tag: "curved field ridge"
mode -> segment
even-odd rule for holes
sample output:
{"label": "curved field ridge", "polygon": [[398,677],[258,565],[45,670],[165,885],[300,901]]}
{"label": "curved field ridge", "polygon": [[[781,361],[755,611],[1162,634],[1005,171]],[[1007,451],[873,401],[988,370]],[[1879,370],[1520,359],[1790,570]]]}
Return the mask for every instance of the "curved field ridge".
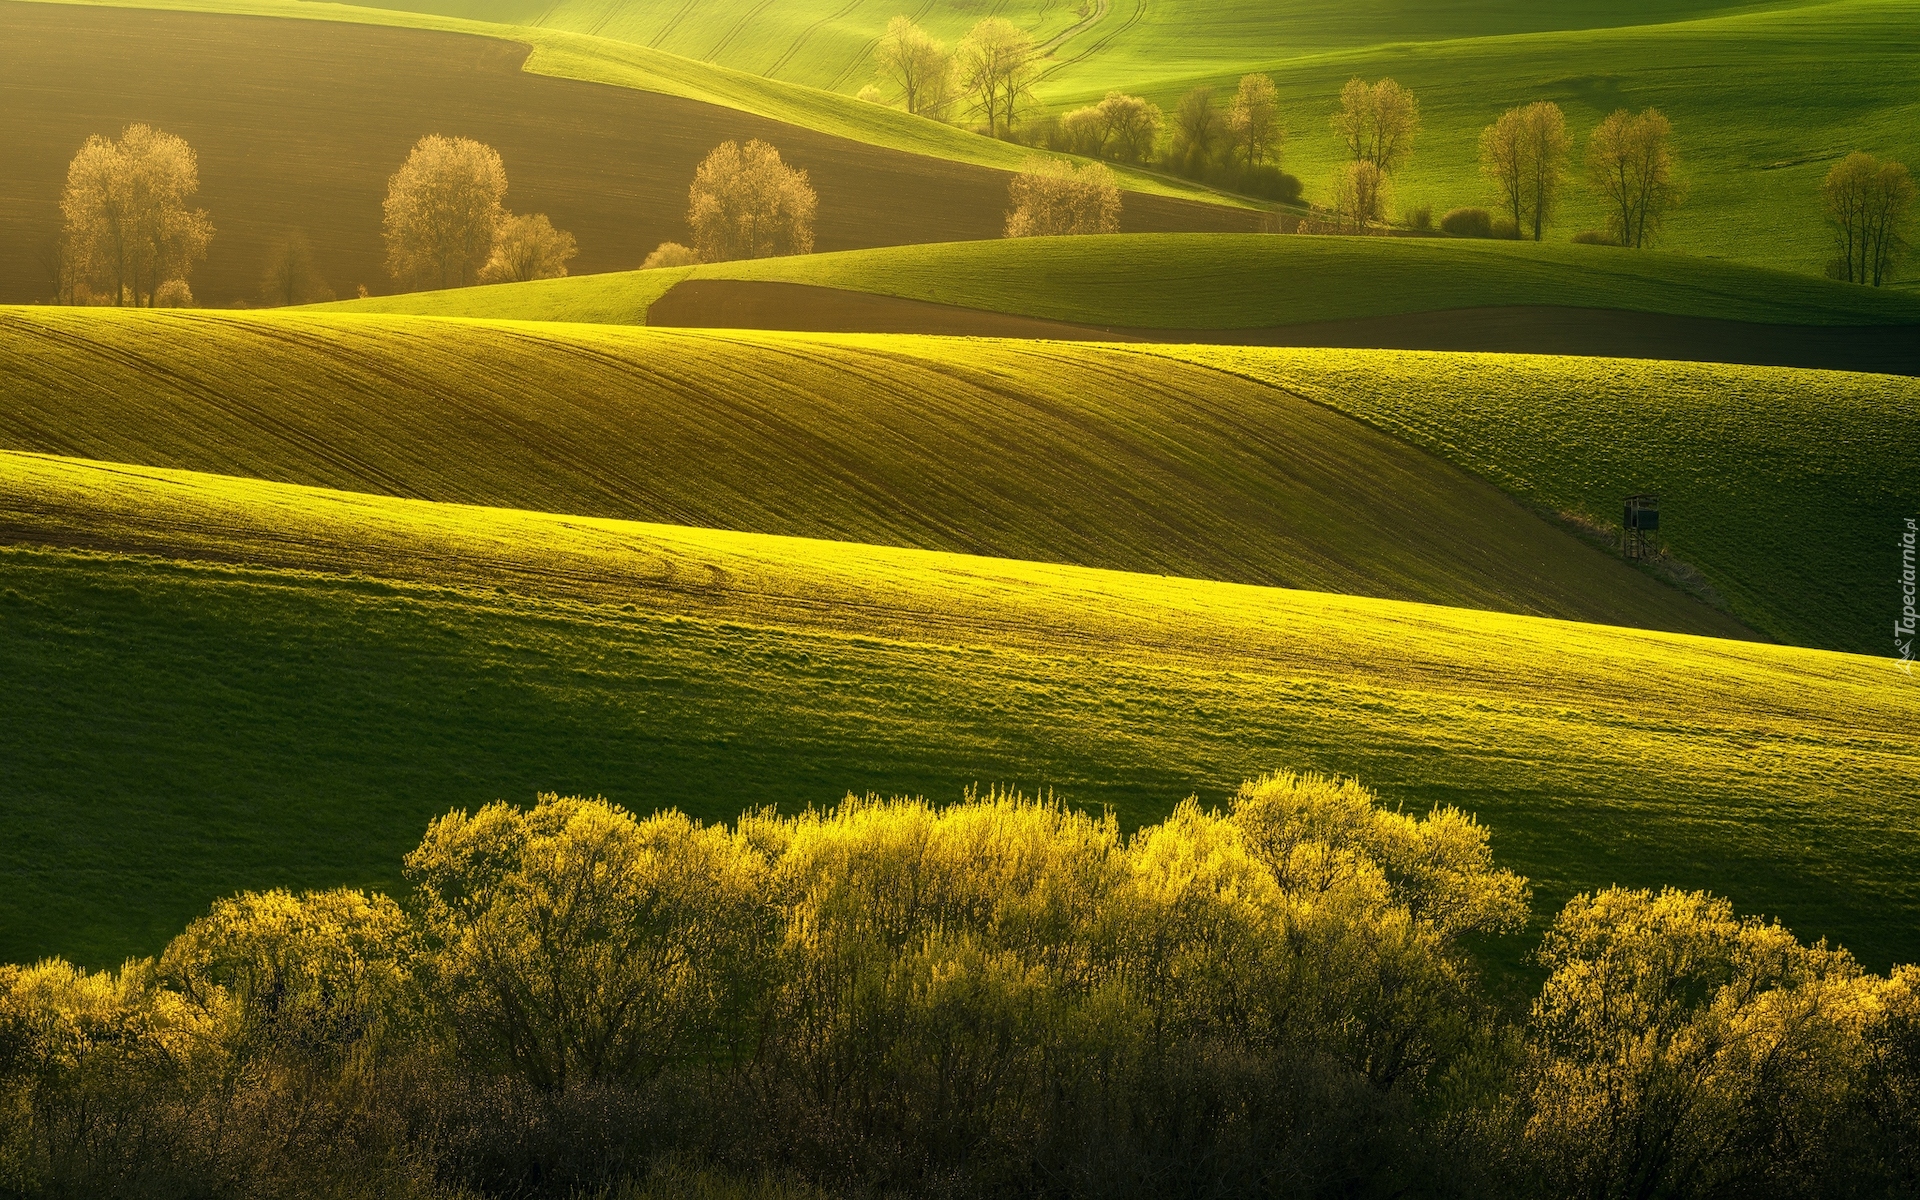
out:
{"label": "curved field ridge", "polygon": [[1920,375],[1920,325],[1870,327],[1773,325],[1610,309],[1516,306],[1448,310],[1243,329],[1210,330],[1103,328],[878,294],[772,281],[686,278],[664,291],[645,311],[646,322],[653,327],[711,328],[1043,338],[1115,342],[1203,342],[1242,345],[1411,349],[1594,356],[1733,363]]}
{"label": "curved field ridge", "polygon": [[[1109,329],[1171,331],[1246,331],[1327,321],[1506,306],[1602,309],[1790,326],[1886,327],[1889,339],[1909,337],[1920,320],[1920,295],[1870,289],[1748,265],[1657,251],[1629,253],[1605,247],[1413,238],[1370,238],[1176,233],[996,240],[905,246],[701,266],[683,277],[696,281],[759,281],[837,289]],[[341,310],[379,304],[378,311],[626,323],[680,280],[663,272],[633,272],[340,303]]]}
{"label": "curved field ridge", "polygon": [[696,269],[695,279],[773,280],[876,293],[1096,326],[1150,329],[1249,329],[1355,317],[1512,305],[1602,308],[1791,325],[1903,325],[1920,323],[1920,297],[1870,289],[1770,269],[1659,251],[1626,252],[1606,247],[1425,238],[1333,237],[1214,234],[1124,234],[1097,238],[1040,238],[893,247],[828,255],[719,264]]}
{"label": "curved field ridge", "polygon": [[1541,522],[1489,485],[1341,414],[1221,370],[1093,346],[858,337],[831,339],[314,314],[233,315],[11,309],[0,316],[0,446],[406,496],[898,545],[1416,600],[1728,636],[1751,636],[1732,619]]}
{"label": "curved field ridge", "polygon": [[1185,794],[1216,802],[1244,776],[1280,765],[1357,773],[1409,807],[1458,802],[1491,823],[1501,859],[1534,877],[1547,913],[1572,890],[1614,882],[1710,887],[1813,936],[1834,935],[1873,964],[1913,958],[1920,902],[1920,821],[1912,801],[1920,695],[1883,660],[1393,602],[878,547],[406,501],[147,468],[0,454],[5,540],[73,549],[0,550],[1,779],[0,952],[15,960],[55,951],[98,962],[152,947],[211,898],[244,887],[391,884],[397,854],[438,811],[553,789],[720,818],[753,804],[830,802],[849,789],[953,797],[972,782],[1054,787],[1070,802],[1114,805],[1128,824],[1161,817]]}

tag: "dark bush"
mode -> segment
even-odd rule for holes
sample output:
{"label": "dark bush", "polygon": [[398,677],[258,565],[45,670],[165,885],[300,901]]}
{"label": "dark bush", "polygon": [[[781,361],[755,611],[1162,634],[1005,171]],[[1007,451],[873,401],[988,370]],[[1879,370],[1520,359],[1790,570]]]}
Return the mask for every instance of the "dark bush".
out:
{"label": "dark bush", "polygon": [[1300,179],[1273,166],[1264,164],[1248,170],[1242,169],[1235,183],[1235,188],[1243,193],[1287,204],[1299,203],[1303,190],[1303,185]]}
{"label": "dark bush", "polygon": [[1410,211],[1407,215],[1408,228],[1417,232],[1427,232],[1433,229],[1433,218],[1431,206],[1421,205]]}
{"label": "dark bush", "polygon": [[1519,225],[1511,219],[1502,217],[1492,221],[1489,232],[1487,236],[1499,240],[1518,240],[1522,237]]}
{"label": "dark bush", "polygon": [[1485,238],[1492,236],[1492,218],[1487,209],[1475,207],[1450,209],[1441,219],[1441,231],[1456,237]]}

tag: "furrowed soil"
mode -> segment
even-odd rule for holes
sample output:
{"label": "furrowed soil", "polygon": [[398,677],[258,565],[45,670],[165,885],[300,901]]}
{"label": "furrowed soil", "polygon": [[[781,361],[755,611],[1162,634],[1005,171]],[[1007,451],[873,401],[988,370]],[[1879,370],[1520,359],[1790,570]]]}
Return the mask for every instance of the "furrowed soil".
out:
{"label": "furrowed soil", "polygon": [[[0,7],[0,229],[0,302],[40,302],[53,296],[50,252],[60,224],[58,204],[68,162],[88,137],[141,121],[184,137],[199,155],[200,196],[217,229],[208,257],[190,279],[198,302],[220,306],[255,297],[269,248],[286,230],[301,229],[311,239],[320,276],[341,296],[392,290],[382,264],[381,205],[388,179],[419,137],[434,133],[479,139],[500,151],[511,183],[506,203],[516,212],[544,212],[579,241],[576,273],[633,268],[662,240],[686,241],[686,190],[698,163],[721,141],[761,138],[809,174],[820,197],[816,247],[825,250],[1000,236],[1007,202],[1008,173],[844,140],[730,109],[661,94],[524,73],[527,47],[491,38],[376,26],[4,1]],[[1259,214],[1165,197],[1128,194],[1125,223],[1135,230],[1246,230]]]}

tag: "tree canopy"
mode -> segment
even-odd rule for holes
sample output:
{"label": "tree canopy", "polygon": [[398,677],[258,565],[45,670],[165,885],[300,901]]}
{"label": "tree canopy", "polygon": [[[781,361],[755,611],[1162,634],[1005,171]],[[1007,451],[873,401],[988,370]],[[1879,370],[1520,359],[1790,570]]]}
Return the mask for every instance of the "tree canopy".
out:
{"label": "tree canopy", "polygon": [[1585,153],[1585,166],[1589,182],[1608,205],[1608,229],[1619,245],[1638,248],[1654,243],[1667,214],[1683,202],[1686,188],[1677,175],[1671,145],[1672,125],[1658,109],[1649,108],[1636,115],[1622,108],[1607,116],[1591,134]]}
{"label": "tree canopy", "polygon": [[1010,183],[1010,206],[1006,229],[1007,237],[1053,236],[1118,232],[1122,205],[1121,193],[1111,173],[1103,164],[1093,163],[1076,169],[1072,163],[1057,159],[1038,159],[1031,161]]}
{"label": "tree canopy", "polygon": [[731,141],[720,144],[699,167],[690,189],[688,221],[694,236],[693,249],[702,262],[716,262],[812,252],[817,199],[806,171],[786,166],[775,147],[755,139],[743,146]]}
{"label": "tree canopy", "polygon": [[420,139],[399,171],[391,177],[383,211],[388,271],[403,288],[449,288],[473,285],[492,256],[495,232],[505,216],[506,172],[497,151],[472,139],[428,135]]}
{"label": "tree canopy", "polygon": [[95,135],[88,140],[70,164],[61,203],[66,266],[74,281],[105,292],[116,305],[152,305],[166,284],[180,282],[173,295],[184,293],[192,265],[204,257],[214,232],[207,212],[188,207],[199,186],[196,155],[184,139],[140,123],[127,126],[118,140]]}

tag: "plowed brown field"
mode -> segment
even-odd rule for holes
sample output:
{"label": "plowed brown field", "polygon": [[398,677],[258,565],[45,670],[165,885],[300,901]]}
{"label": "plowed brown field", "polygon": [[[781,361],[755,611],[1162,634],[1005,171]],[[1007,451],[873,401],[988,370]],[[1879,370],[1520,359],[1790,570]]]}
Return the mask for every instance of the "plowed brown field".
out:
{"label": "plowed brown field", "polygon": [[[201,303],[219,305],[254,296],[268,247],[288,227],[308,233],[321,274],[341,296],[392,290],[382,267],[381,204],[387,180],[418,137],[433,132],[477,138],[500,150],[510,178],[509,207],[546,213],[578,239],[577,273],[631,268],[661,240],[686,240],[686,188],[699,161],[723,139],[763,138],[809,172],[821,198],[817,245],[822,250],[999,236],[1005,216],[1006,173],[887,150],[683,98],[523,73],[525,46],[466,35],[323,22],[9,2],[0,2],[0,302],[36,302],[53,295],[47,255],[59,225],[58,200],[67,163],[90,133],[116,134],[128,122],[144,121],[185,137],[200,156],[201,204],[213,217],[217,237],[191,283]],[[1129,194],[1126,225],[1139,231],[1248,229],[1258,214],[1169,198]]]}

